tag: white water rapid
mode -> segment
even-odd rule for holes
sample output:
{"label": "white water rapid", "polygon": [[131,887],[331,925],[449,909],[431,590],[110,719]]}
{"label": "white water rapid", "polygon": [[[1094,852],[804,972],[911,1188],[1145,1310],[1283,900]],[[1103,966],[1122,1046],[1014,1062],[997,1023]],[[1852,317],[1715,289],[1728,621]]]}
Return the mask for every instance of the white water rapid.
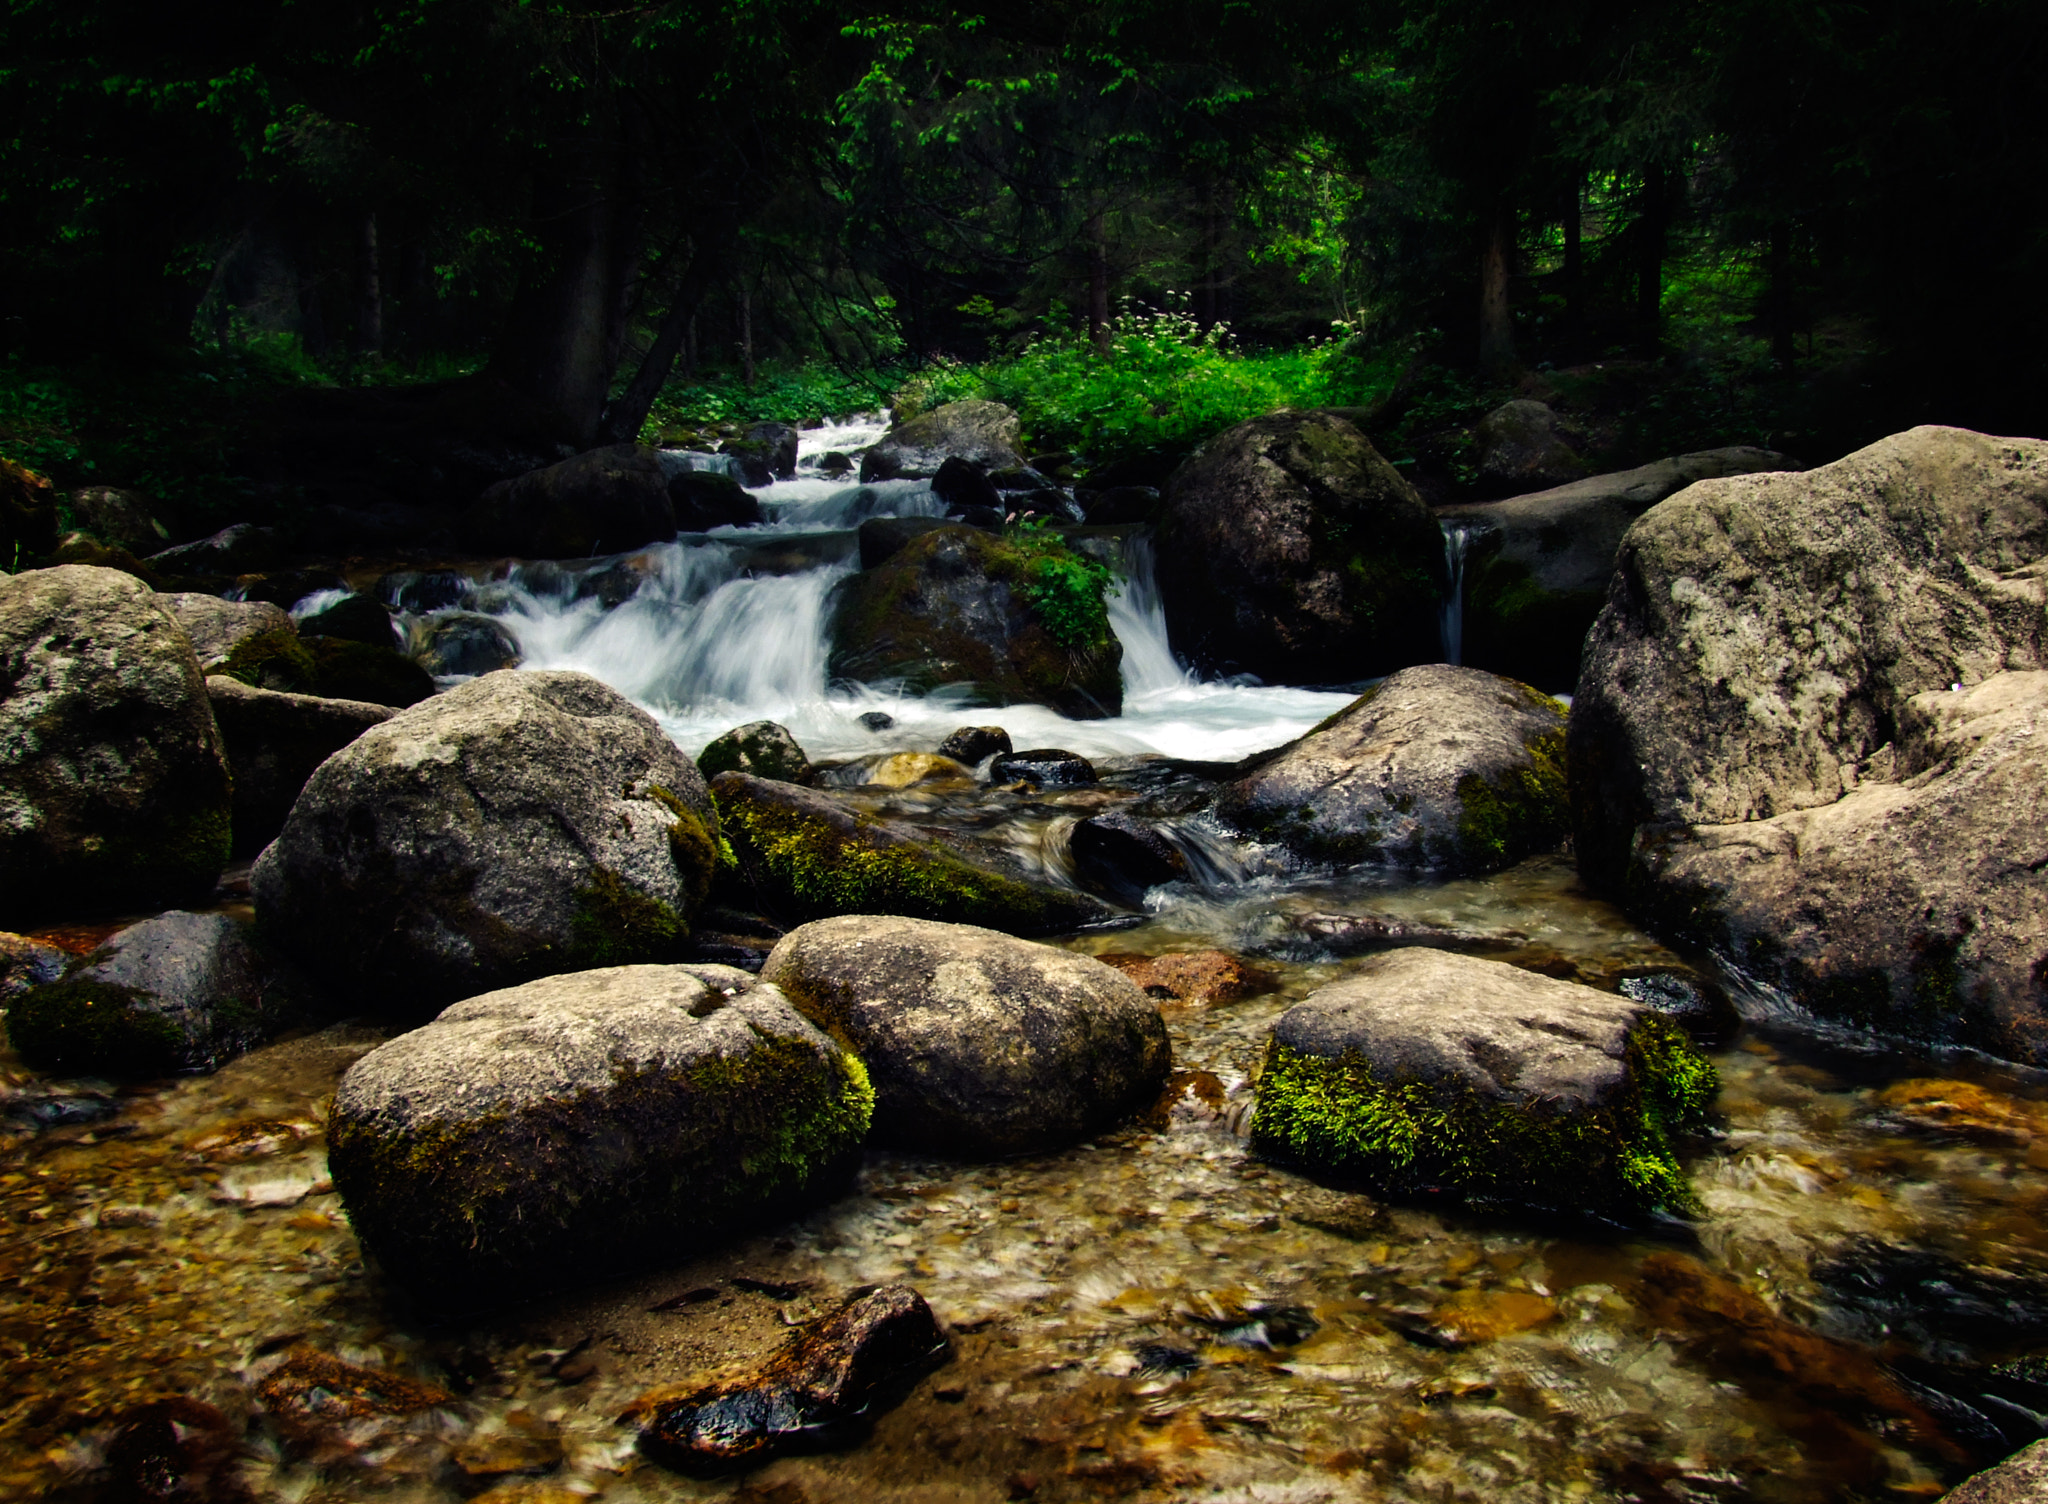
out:
{"label": "white water rapid", "polygon": [[1462,664],[1462,649],[1464,573],[1468,545],[1476,530],[1467,524],[1440,522],[1444,540],[1448,585],[1446,597],[1440,609],[1440,626],[1443,661],[1451,665]]}
{"label": "white water rapid", "polygon": [[[1153,753],[1189,760],[1230,761],[1289,740],[1349,703],[1346,694],[1197,680],[1176,661],[1169,647],[1148,538],[1129,542],[1120,591],[1110,601],[1111,624],[1123,647],[1124,713],[1107,720],[1072,721],[1040,706],[970,706],[963,688],[918,696],[894,686],[827,681],[832,588],[857,568],[856,528],[870,516],[942,516],[944,508],[924,481],[858,485],[821,469],[824,455],[855,451],[879,438],[887,419],[877,414],[801,434],[797,477],[755,490],[766,520],[758,527],[720,529],[622,555],[572,564],[530,563],[477,588],[467,608],[493,614],[518,643],[527,669],[581,669],[613,686],[654,715],[677,743],[693,756],[708,741],[739,724],[764,718],[785,724],[813,758],[871,754],[894,747],[927,749],[962,724],[1001,724],[1018,747],[1055,746],[1093,757]],[[860,715],[885,710],[896,724],[880,734],[860,725]]]}

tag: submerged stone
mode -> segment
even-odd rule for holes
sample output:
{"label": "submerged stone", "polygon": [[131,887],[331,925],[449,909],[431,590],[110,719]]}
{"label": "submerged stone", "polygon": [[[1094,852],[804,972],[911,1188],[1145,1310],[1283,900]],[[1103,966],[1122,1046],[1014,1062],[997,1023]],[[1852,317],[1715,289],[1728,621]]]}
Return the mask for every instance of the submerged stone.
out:
{"label": "submerged stone", "polygon": [[850,1044],[866,1063],[876,1090],[876,1136],[882,1141],[943,1155],[1001,1155],[1058,1147],[1110,1126],[1155,1101],[1170,1063],[1170,1048],[1157,1006],[1123,975],[1089,958],[977,927],[860,914],[799,927],[779,942],[761,971],[819,1025]]}
{"label": "submerged stone", "polygon": [[781,1348],[750,1374],[673,1397],[658,1391],[637,1401],[619,1419],[638,1426],[640,1450],[661,1463],[687,1471],[719,1471],[760,1462],[799,1442],[814,1446],[820,1433],[870,1413],[890,1388],[926,1370],[944,1356],[948,1342],[923,1297],[910,1287],[893,1284],[861,1294]]}
{"label": "submerged stone", "polygon": [[1698,1202],[1674,1149],[1676,1135],[1704,1118],[1716,1089],[1716,1073],[1676,1025],[1636,1002],[1494,962],[1426,949],[1403,949],[1376,956],[1287,1012],[1274,1028],[1259,1085],[1251,1139],[1264,1152],[1367,1178],[1397,1193],[1444,1189],[1468,1197],[1625,1213],[1693,1211]]}
{"label": "submerged stone", "polygon": [[394,1281],[440,1300],[473,1305],[694,1252],[752,1219],[793,1206],[832,1182],[866,1135],[874,1099],[863,1066],[797,1012],[780,992],[727,967],[625,966],[554,977],[467,1000],[363,1057],[340,1082],[329,1132],[331,1173],[362,1243]]}
{"label": "submerged stone", "polygon": [[317,1461],[343,1460],[407,1430],[406,1421],[454,1406],[456,1397],[441,1388],[388,1371],[355,1365],[308,1347],[295,1347],[265,1373],[256,1386],[256,1399],[291,1447]]}

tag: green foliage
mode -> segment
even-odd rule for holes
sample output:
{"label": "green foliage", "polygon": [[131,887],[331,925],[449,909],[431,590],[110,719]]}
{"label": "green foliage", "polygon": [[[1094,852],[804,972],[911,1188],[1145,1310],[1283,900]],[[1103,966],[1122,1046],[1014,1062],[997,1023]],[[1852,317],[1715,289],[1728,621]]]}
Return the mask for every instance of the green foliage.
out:
{"label": "green foliage", "polygon": [[702,374],[692,381],[672,380],[656,400],[642,432],[653,437],[665,426],[771,421],[800,425],[885,406],[890,388],[901,379],[901,372],[887,369],[851,372],[829,365],[812,363],[788,367],[762,369],[750,387],[736,372]]}
{"label": "green foliage", "polygon": [[1026,518],[1006,528],[1004,540],[1015,557],[1026,597],[1053,636],[1065,646],[1084,651],[1102,643],[1111,634],[1105,597],[1115,589],[1116,572],[1107,564],[1075,549],[1055,529],[1035,518]]}

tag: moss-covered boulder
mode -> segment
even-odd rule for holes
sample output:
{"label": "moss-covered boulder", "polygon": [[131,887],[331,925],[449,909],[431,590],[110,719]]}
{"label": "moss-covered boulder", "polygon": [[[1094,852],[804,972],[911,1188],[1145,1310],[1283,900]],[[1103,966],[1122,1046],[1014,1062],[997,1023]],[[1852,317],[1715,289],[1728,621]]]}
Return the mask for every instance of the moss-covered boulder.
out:
{"label": "moss-covered boulder", "polygon": [[1012,849],[868,814],[846,797],[731,771],[714,778],[711,786],[735,863],[733,875],[767,911],[789,921],[848,914],[893,914],[982,926],[1022,935],[1057,934],[1110,919],[1114,912],[1095,899],[1028,869]]}
{"label": "moss-covered boulder", "polygon": [[999,1155],[1053,1149],[1109,1127],[1156,1100],[1172,1061],[1159,1007],[1122,973],[1091,958],[981,928],[868,914],[824,920],[802,926],[779,941],[760,973],[818,1025],[850,1044],[867,1066],[876,1094],[875,1133],[879,1141],[944,1155]]}
{"label": "moss-covered boulder", "polygon": [[208,896],[228,856],[230,792],[227,764],[197,659],[186,636],[148,588],[124,573],[78,565],[0,577],[0,871],[0,927],[15,927],[40,914],[146,910]]}
{"label": "moss-covered boulder", "polygon": [[1253,674],[1271,683],[1346,683],[1440,657],[1438,610],[1445,587],[1444,546],[1437,522],[1419,495],[1351,423],[1327,413],[1283,410],[1229,429],[1204,445],[1172,477],[1158,529],[1158,579],[1175,654],[1206,672]]}
{"label": "moss-covered boulder", "polygon": [[1118,715],[1122,705],[1121,647],[1109,625],[1104,594],[1110,583],[1109,571],[1048,533],[1002,535],[961,526],[939,528],[912,538],[882,563],[847,580],[835,609],[829,665],[833,676],[867,682],[900,681],[919,692],[945,685],[969,685],[976,704],[1044,704],[1076,720]]}
{"label": "moss-covered boulder", "polygon": [[698,770],[709,780],[726,771],[738,771],[766,779],[806,785],[813,781],[815,771],[800,745],[786,728],[772,721],[756,721],[735,728],[711,741],[697,757]]}
{"label": "moss-covered boulder", "polygon": [[833,1185],[867,1134],[874,1099],[861,1063],[802,1017],[778,991],[730,968],[641,965],[588,970],[470,998],[365,1056],[346,1073],[338,1089],[328,1133],[330,1169],[357,1236],[390,1278],[440,1303],[470,1306],[600,1276],[656,1260],[688,1259],[739,1226],[790,1209]]}
{"label": "moss-covered boulder", "polygon": [[390,1012],[418,1015],[454,998],[556,972],[667,958],[681,947],[718,862],[718,822],[696,769],[647,714],[595,679],[572,672],[487,674],[369,729],[319,766],[298,798],[282,831],[254,868],[253,890],[260,923],[324,974],[366,989],[366,1001]]}
{"label": "moss-covered boulder", "polygon": [[58,545],[59,521],[55,488],[47,478],[12,461],[0,457],[0,568],[10,572],[24,563],[41,559]]}
{"label": "moss-covered boulder", "polygon": [[1444,508],[1437,514],[1443,523],[1466,530],[1468,537],[1463,577],[1462,662],[1566,694],[1577,684],[1583,642],[1604,600],[1622,537],[1634,520],[1651,507],[1700,479],[1800,468],[1789,457],[1761,448],[1740,447],[1678,455],[1624,472],[1600,475],[1501,501]]}
{"label": "moss-covered boulder", "polygon": [[1679,1135],[1704,1120],[1718,1085],[1715,1071],[1678,1025],[1638,1002],[1491,961],[1414,947],[1376,956],[1288,1011],[1275,1026],[1261,1072],[1250,1136],[1256,1148],[1269,1155],[1368,1180],[1392,1195],[1446,1192],[1480,1200],[1622,1213],[1696,1211],[1697,1199],[1676,1153]]}
{"label": "moss-covered boulder", "polygon": [[1569,829],[1564,757],[1566,707],[1516,681],[1472,669],[1436,664],[1403,670],[1218,794],[1217,814],[1236,828],[1321,862],[1378,864],[1456,874],[1491,871],[1562,843]]}
{"label": "moss-covered boulder", "polygon": [[579,558],[624,551],[675,538],[678,526],[669,494],[669,476],[658,451],[643,444],[623,444],[598,449],[490,486],[458,522],[458,536],[466,546],[482,553],[505,553],[528,558]]}
{"label": "moss-covered boulder", "polygon": [[1001,403],[976,399],[945,404],[896,424],[862,456],[859,479],[864,483],[881,479],[932,479],[948,459],[957,458],[985,473],[1015,467],[1023,462],[1016,449],[1021,423],[1015,412]]}
{"label": "moss-covered boulder", "polygon": [[232,601],[203,593],[166,593],[158,595],[158,604],[169,612],[190,640],[202,669],[210,673],[221,666],[241,643],[269,632],[293,632],[293,623],[285,607],[263,601]]}
{"label": "moss-covered boulder", "polygon": [[210,1070],[263,1041],[300,1017],[306,996],[251,944],[239,923],[224,915],[173,911],[123,930],[49,984],[31,988],[7,1004],[6,1021],[10,1043],[32,1066],[55,1073],[146,1078],[186,1070]]}
{"label": "moss-covered boulder", "polygon": [[280,832],[301,790],[314,771],[330,756],[394,714],[392,707],[365,702],[289,694],[251,687],[224,675],[213,675],[206,681],[233,778],[233,853],[253,857]]}
{"label": "moss-covered boulder", "polygon": [[425,701],[436,692],[432,677],[422,666],[392,648],[333,637],[304,637],[287,625],[260,631],[235,642],[219,665],[220,673],[256,688],[331,699],[351,700],[402,708]]}

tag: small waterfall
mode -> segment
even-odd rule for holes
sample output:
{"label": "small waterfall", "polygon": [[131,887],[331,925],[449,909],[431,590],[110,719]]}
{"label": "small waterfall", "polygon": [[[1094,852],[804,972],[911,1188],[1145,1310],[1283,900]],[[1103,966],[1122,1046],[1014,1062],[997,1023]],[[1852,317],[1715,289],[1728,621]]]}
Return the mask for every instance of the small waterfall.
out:
{"label": "small waterfall", "polygon": [[1469,542],[1477,530],[1466,523],[1439,521],[1443,533],[1449,590],[1440,609],[1440,627],[1443,662],[1455,666],[1462,662],[1464,571]]}
{"label": "small waterfall", "polygon": [[1126,697],[1179,688],[1193,682],[1190,673],[1176,660],[1169,645],[1162,600],[1156,578],[1154,543],[1148,535],[1127,537],[1124,546],[1124,575],[1119,592],[1108,601],[1111,626],[1123,649],[1122,674]]}

